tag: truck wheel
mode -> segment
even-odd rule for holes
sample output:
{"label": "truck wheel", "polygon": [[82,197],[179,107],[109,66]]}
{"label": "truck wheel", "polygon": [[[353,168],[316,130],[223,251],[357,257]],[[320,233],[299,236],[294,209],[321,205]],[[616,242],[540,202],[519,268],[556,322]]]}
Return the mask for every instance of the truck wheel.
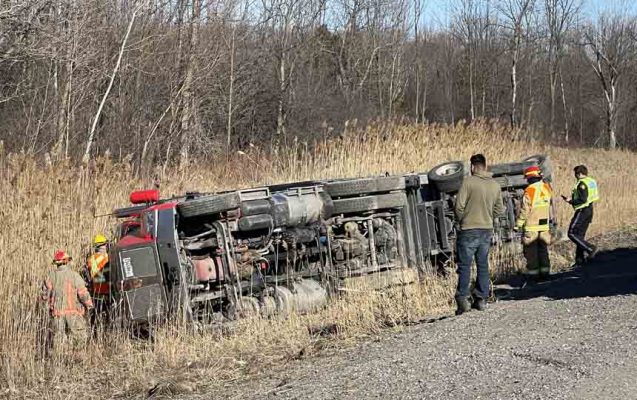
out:
{"label": "truck wheel", "polygon": [[390,176],[388,177],[375,177],[328,182],[325,186],[326,190],[331,197],[338,197],[385,192],[405,189],[405,179],[401,176]]}
{"label": "truck wheel", "polygon": [[500,164],[492,165],[488,167],[488,171],[492,173],[494,177],[503,176],[519,175],[523,174],[525,169],[531,166],[536,164],[536,161],[525,161],[521,162]]}
{"label": "truck wheel", "polygon": [[433,183],[437,190],[443,193],[453,193],[458,191],[462,184],[464,177],[464,164],[459,161],[454,161],[435,166],[428,174],[428,178],[431,183]]}
{"label": "truck wheel", "polygon": [[334,214],[342,214],[392,208],[399,208],[406,205],[406,194],[401,192],[402,193],[395,193],[373,196],[360,197],[345,199],[340,199],[334,200]]}
{"label": "truck wheel", "polygon": [[549,183],[552,179],[552,164],[550,159],[548,156],[539,154],[541,155],[535,155],[525,158],[522,162],[533,162],[537,164],[541,168],[543,176]]}
{"label": "truck wheel", "polygon": [[503,176],[495,177],[494,180],[503,188],[524,188],[528,185],[528,181],[524,177],[524,175],[511,175],[507,176]]}
{"label": "truck wheel", "polygon": [[178,205],[178,210],[183,217],[193,217],[214,214],[238,208],[240,205],[240,198],[238,192],[232,192],[223,194],[203,196],[192,200],[188,200]]}
{"label": "truck wheel", "polygon": [[541,154],[537,154],[525,158],[521,161],[524,162],[532,162],[537,164],[538,166],[543,164],[548,158],[547,156]]}

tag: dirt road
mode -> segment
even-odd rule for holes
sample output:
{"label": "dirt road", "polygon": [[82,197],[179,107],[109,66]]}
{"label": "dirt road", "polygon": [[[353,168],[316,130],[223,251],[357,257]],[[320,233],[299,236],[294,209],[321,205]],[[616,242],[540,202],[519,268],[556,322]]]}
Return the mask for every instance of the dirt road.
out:
{"label": "dirt road", "polygon": [[620,248],[601,252],[594,263],[582,269],[556,275],[550,282],[507,291],[499,290],[499,295],[509,294],[483,312],[473,312],[411,327],[399,334],[390,335],[336,354],[294,362],[258,378],[244,382],[236,382],[213,395],[225,398],[258,399],[363,399],[378,398],[407,399],[637,399],[637,248]]}

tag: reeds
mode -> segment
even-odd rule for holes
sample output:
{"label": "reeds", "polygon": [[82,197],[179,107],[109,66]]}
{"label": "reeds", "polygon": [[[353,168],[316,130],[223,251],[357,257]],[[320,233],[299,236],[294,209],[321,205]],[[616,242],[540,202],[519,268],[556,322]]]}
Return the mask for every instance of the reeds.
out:
{"label": "reeds", "polygon": [[[297,142],[290,148],[273,156],[256,146],[245,152],[180,168],[155,169],[137,178],[131,164],[102,158],[80,167],[64,162],[41,164],[32,155],[0,154],[0,286],[0,396],[23,398],[64,398],[80,395],[84,398],[131,397],[143,393],[160,380],[171,378],[184,392],[226,382],[244,374],[262,370],[271,364],[309,355],[318,349],[377,333],[382,329],[450,310],[455,278],[430,280],[422,284],[396,288],[383,292],[353,291],[316,314],[285,319],[241,321],[232,335],[163,329],[154,344],[131,340],[123,334],[104,335],[89,344],[85,351],[67,357],[43,360],[41,342],[46,330],[46,311],[36,303],[39,287],[54,250],[59,247],[68,249],[79,264],[88,249],[89,240],[96,231],[110,233],[116,222],[109,217],[93,218],[95,214],[108,213],[113,207],[126,205],[130,191],[151,186],[155,176],[160,177],[162,196],[168,196],[190,190],[209,191],[315,178],[359,176],[427,170],[439,163],[450,160],[467,160],[472,153],[483,152],[490,162],[507,162],[538,153],[550,154],[554,168],[556,193],[568,194],[574,182],[572,166],[585,163],[600,184],[602,199],[597,206],[591,234],[597,234],[634,224],[637,207],[632,188],[637,186],[637,158],[633,152],[553,147],[531,139],[529,134],[484,122],[470,125],[415,125],[401,126],[379,123],[362,131],[346,133],[340,138],[310,145]],[[566,225],[571,214],[569,206],[560,204],[560,224]],[[501,269],[510,268],[517,261],[506,257],[496,259]],[[332,326],[328,333],[316,333],[311,327]]]}

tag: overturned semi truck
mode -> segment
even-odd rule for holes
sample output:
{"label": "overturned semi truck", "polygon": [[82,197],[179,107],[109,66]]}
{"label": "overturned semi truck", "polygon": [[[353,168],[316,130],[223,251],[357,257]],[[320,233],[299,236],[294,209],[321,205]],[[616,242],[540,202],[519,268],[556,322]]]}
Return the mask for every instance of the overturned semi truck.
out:
{"label": "overturned semi truck", "polygon": [[[126,321],[144,324],[173,316],[195,322],[216,323],[254,315],[286,314],[292,311],[305,312],[321,306],[347,284],[358,279],[366,279],[379,285],[412,281],[422,274],[451,259],[455,243],[456,223],[453,210],[455,195],[469,171],[465,162],[446,162],[425,173],[345,179],[306,181],[215,193],[193,193],[162,200],[156,190],[132,192],[130,198],[132,206],[116,209],[113,213],[119,220],[115,242],[110,246],[111,273],[114,307]],[[515,243],[514,227],[516,214],[526,185],[522,170],[532,165],[539,165],[547,182],[552,178],[551,163],[546,156],[536,155],[518,162],[494,165],[489,168],[500,185],[507,213],[494,221],[496,241],[502,244]]]}

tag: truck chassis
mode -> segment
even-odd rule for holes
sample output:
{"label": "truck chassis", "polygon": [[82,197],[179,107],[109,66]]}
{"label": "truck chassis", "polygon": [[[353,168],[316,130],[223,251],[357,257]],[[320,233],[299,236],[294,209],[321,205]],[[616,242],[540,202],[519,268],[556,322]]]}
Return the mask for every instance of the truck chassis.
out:
{"label": "truck chassis", "polygon": [[[190,193],[176,198],[160,199],[156,190],[131,193],[132,206],[116,209],[113,213],[120,219],[115,241],[110,248],[111,272],[110,279],[115,307],[126,320],[137,324],[163,320],[171,316],[187,321],[218,323],[256,315],[267,316],[310,311],[322,306],[350,282],[358,279],[372,281],[378,288],[411,282],[451,261],[456,237],[456,221],[453,211],[455,195],[469,171],[464,163],[456,161],[442,164],[425,173],[345,179],[306,181],[215,193]],[[489,168],[500,185],[507,213],[494,221],[496,242],[515,243],[514,223],[526,183],[522,170],[531,165],[539,165],[547,182],[553,177],[548,157],[537,155],[518,162],[494,165]]]}

